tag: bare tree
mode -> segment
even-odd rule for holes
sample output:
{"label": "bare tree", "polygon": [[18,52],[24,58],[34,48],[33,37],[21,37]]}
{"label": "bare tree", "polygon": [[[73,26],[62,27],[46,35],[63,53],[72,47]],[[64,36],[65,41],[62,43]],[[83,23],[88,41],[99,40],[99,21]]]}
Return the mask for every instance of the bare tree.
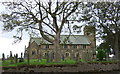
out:
{"label": "bare tree", "polygon": [[[22,0],[22,1],[10,3],[5,3],[5,2],[2,4],[6,5],[6,6],[10,12],[6,14],[2,14],[2,20],[4,23],[4,30],[6,31],[10,31],[14,29],[17,29],[17,35],[13,36],[16,38],[20,40],[22,40],[23,31],[31,31],[35,30],[39,31],[39,32],[44,39],[53,44],[54,44],[55,56],[55,58],[54,56],[56,62],[60,61],[60,59],[58,61],[58,58],[60,58],[60,41],[60,36],[63,29],[63,26],[68,25],[68,26],[70,25],[66,24],[67,20],[71,20],[72,19],[72,15],[75,15],[77,11],[78,12],[79,12],[78,9],[79,6],[82,6],[82,3],[76,1],[72,2],[68,0],[66,1],[61,1],[61,2],[57,0],[58,1],[54,1],[48,0],[50,1],[44,1],[38,0],[30,1]],[[53,34],[50,33],[52,30]],[[46,29],[45,27],[47,27],[47,31]]]}

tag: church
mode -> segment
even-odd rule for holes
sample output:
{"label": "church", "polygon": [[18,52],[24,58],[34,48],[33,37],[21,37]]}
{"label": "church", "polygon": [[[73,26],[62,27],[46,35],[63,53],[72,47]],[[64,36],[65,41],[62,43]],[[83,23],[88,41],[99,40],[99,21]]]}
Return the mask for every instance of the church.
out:
{"label": "church", "polygon": [[[61,58],[59,58],[63,60],[68,59],[78,60],[82,59],[90,61],[91,60],[95,59],[96,43],[96,39],[95,28],[92,26],[85,26],[84,29],[84,35],[61,35],[60,38],[60,46]],[[41,37],[31,37],[29,41],[29,43],[28,47],[25,47],[25,49],[24,58],[28,58],[29,57],[31,59],[52,59],[50,60],[54,61],[55,52],[53,50],[53,44],[45,40]]]}

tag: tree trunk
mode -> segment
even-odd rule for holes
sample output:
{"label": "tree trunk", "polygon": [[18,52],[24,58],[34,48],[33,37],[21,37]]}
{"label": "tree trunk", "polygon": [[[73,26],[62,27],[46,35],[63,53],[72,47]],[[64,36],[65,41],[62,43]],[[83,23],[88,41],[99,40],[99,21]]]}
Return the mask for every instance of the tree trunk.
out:
{"label": "tree trunk", "polygon": [[116,30],[115,41],[114,49],[115,51],[115,56],[116,60],[120,60],[120,59],[119,56],[120,58],[119,53],[119,49],[118,45],[119,47],[118,42],[118,32]]}
{"label": "tree trunk", "polygon": [[28,66],[30,64],[30,60],[29,51],[28,49],[27,56],[27,60]]}
{"label": "tree trunk", "polygon": [[109,52],[107,52],[106,55],[106,60],[109,60]]}
{"label": "tree trunk", "polygon": [[54,57],[55,62],[60,62],[61,61],[61,57],[60,44],[60,34],[57,34],[54,42],[54,54],[55,52]]}
{"label": "tree trunk", "polygon": [[115,45],[114,46],[115,50],[114,48],[115,52],[115,57],[118,62],[118,68],[120,71],[120,55],[119,46],[118,42],[119,44],[118,39],[118,30],[116,31],[115,40]]}

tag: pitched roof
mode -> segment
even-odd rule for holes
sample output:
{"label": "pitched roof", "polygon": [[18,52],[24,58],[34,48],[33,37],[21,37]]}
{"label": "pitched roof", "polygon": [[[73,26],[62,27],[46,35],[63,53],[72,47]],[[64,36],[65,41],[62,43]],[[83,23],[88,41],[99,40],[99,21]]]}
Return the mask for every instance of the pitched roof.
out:
{"label": "pitched roof", "polygon": [[[72,36],[65,35],[61,35],[60,38],[61,41],[60,44],[90,44],[91,42],[90,41],[86,36],[82,35],[70,35]],[[47,41],[41,37],[42,38],[38,37],[40,38],[32,37],[30,41],[31,44],[34,40],[38,45],[43,44],[53,44]]]}

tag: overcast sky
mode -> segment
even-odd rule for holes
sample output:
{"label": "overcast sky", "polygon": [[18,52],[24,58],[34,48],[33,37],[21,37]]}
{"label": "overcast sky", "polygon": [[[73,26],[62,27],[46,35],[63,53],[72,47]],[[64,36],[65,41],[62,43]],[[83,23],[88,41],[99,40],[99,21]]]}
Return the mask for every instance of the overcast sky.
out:
{"label": "overcast sky", "polygon": [[[3,32],[2,29],[3,28],[2,25],[0,25],[0,59],[2,57],[2,53],[5,53],[5,56],[9,55],[11,50],[13,52],[13,54],[15,54],[18,53],[19,57],[21,52],[24,52],[24,47],[25,47],[25,45],[28,45],[29,37],[27,34],[24,36],[23,40],[20,43],[13,44],[13,42],[15,39],[13,38],[13,35],[15,35],[15,32]],[[1,24],[1,23],[0,23]]]}
{"label": "overcast sky", "polygon": [[[27,35],[26,33],[23,39],[20,43],[14,44],[13,43],[14,40],[13,35],[15,35],[15,32],[14,31],[10,32],[6,32],[2,31],[3,27],[3,24],[4,23],[0,22],[0,59],[2,57],[2,53],[5,53],[5,57],[8,57],[6,56],[10,54],[10,50],[11,52],[12,50],[13,54],[19,53],[18,54],[20,57],[20,53],[25,51],[24,50],[25,45],[28,45],[29,37],[28,33]],[[5,12],[5,8],[0,4],[0,13],[1,13]]]}

